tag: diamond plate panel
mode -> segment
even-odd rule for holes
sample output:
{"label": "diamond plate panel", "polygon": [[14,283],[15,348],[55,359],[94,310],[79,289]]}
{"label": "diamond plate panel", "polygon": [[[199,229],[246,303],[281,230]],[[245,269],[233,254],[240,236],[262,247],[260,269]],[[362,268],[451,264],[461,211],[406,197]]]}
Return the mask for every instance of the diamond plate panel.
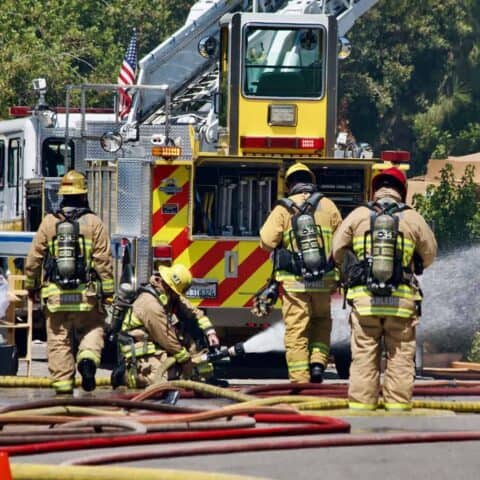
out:
{"label": "diamond plate panel", "polygon": [[150,235],[151,213],[151,166],[140,158],[130,158],[118,160],[118,212],[116,233],[122,235],[129,235],[133,236]]}

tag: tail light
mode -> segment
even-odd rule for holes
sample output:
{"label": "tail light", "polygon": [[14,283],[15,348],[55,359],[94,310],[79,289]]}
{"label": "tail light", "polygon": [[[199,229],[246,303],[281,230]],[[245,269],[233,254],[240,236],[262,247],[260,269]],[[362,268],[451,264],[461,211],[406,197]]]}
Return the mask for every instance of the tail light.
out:
{"label": "tail light", "polygon": [[172,251],[172,247],[167,244],[162,244],[164,245],[153,246],[153,262],[156,269],[159,265],[164,265],[171,266],[173,258]]}

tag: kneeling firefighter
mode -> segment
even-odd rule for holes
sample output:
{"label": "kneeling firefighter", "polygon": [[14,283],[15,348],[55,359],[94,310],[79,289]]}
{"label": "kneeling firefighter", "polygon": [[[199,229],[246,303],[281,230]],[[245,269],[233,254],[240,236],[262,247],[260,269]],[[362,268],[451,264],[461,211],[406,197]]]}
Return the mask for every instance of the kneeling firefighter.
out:
{"label": "kneeling firefighter", "polygon": [[273,251],[274,269],[274,278],[283,285],[282,313],[285,324],[285,339],[286,357],[290,382],[321,382],[329,354],[331,326],[330,296],[336,285],[335,276],[331,259],[331,248],[332,236],[341,221],[341,215],[334,203],[317,191],[315,175],[307,166],[301,163],[296,163],[287,170],[285,179],[289,197],[279,200],[265,222],[260,232],[260,247],[268,251]]}
{"label": "kneeling firefighter", "polygon": [[[69,393],[73,392],[76,363],[82,378],[82,387],[87,391],[95,390],[95,373],[101,358],[101,353],[104,343],[104,322],[106,315],[103,305],[111,302],[114,290],[112,260],[109,237],[102,220],[91,211],[88,204],[86,179],[81,173],[71,170],[62,179],[58,194],[63,197],[59,210],[55,213],[46,215],[36,233],[25,263],[26,285],[31,297],[35,297],[37,291],[41,286],[41,297],[45,305],[47,336],[48,369],[54,381],[53,386],[57,393]],[[75,362],[73,350],[73,334],[79,339],[78,351]],[[42,286],[40,280],[42,265],[44,276]]]}
{"label": "kneeling firefighter", "polygon": [[183,295],[190,286],[192,281],[191,273],[184,265],[176,264],[171,267],[160,266],[158,271],[152,275],[149,283],[139,289],[138,296],[124,317],[118,339],[125,370],[124,378],[120,380],[118,374],[112,374],[112,383],[114,387],[124,383],[132,388],[141,388],[157,383],[179,378],[204,380],[215,384],[213,365],[205,359],[205,348],[219,347],[219,339],[208,317],[199,309],[194,307]]}
{"label": "kneeling firefighter", "polygon": [[410,410],[414,378],[415,326],[418,322],[421,294],[415,275],[431,264],[436,256],[437,246],[433,233],[421,215],[405,204],[407,182],[405,174],[399,168],[393,167],[384,170],[372,179],[373,201],[352,211],[346,218],[333,237],[333,253],[335,261],[342,266],[342,282],[346,292],[346,299],[352,307],[350,318],[352,359],[350,370],[349,405],[351,409],[364,410],[373,410],[377,407],[380,383],[380,359],[383,340],[387,360],[383,386],[384,407],[389,410]]}

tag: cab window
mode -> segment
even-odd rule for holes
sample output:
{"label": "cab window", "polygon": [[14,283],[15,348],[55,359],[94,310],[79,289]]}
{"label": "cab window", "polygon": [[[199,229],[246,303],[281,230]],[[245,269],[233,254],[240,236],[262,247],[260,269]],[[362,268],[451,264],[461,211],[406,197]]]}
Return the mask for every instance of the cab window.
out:
{"label": "cab window", "polygon": [[8,187],[14,187],[18,186],[19,168],[19,164],[21,152],[21,147],[20,138],[16,138],[9,141],[8,152],[8,164],[7,179]]}
{"label": "cab window", "polygon": [[324,30],[320,28],[266,28],[258,26],[250,26],[246,28],[243,64],[243,88],[245,96],[262,97],[271,97],[318,98],[322,96],[324,84]]}
{"label": "cab window", "polygon": [[3,190],[5,185],[5,144],[4,140],[0,140],[0,190]]}
{"label": "cab window", "polygon": [[[57,138],[51,138],[44,141],[42,149],[42,176],[47,177],[62,177],[65,173],[65,159],[64,161],[65,144],[64,140]],[[70,141],[67,148],[67,155],[70,160],[70,164],[74,169],[74,146],[73,141]]]}

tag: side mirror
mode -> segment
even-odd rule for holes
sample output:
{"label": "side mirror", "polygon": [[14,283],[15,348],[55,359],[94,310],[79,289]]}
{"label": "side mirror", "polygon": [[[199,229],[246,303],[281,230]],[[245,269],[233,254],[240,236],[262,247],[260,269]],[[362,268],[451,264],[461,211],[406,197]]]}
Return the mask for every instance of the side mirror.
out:
{"label": "side mirror", "polygon": [[216,38],[212,36],[208,36],[200,40],[198,44],[198,52],[202,57],[212,59],[216,57],[218,50],[218,42]]}
{"label": "side mirror", "polygon": [[122,146],[123,142],[122,137],[118,132],[113,132],[109,131],[111,132],[106,132],[101,136],[100,141],[101,146],[104,151],[110,153],[114,153],[118,151]]}
{"label": "side mirror", "polygon": [[339,60],[343,60],[349,57],[351,53],[352,47],[350,41],[345,37],[339,37],[338,42],[339,40],[338,47],[338,58]]}

